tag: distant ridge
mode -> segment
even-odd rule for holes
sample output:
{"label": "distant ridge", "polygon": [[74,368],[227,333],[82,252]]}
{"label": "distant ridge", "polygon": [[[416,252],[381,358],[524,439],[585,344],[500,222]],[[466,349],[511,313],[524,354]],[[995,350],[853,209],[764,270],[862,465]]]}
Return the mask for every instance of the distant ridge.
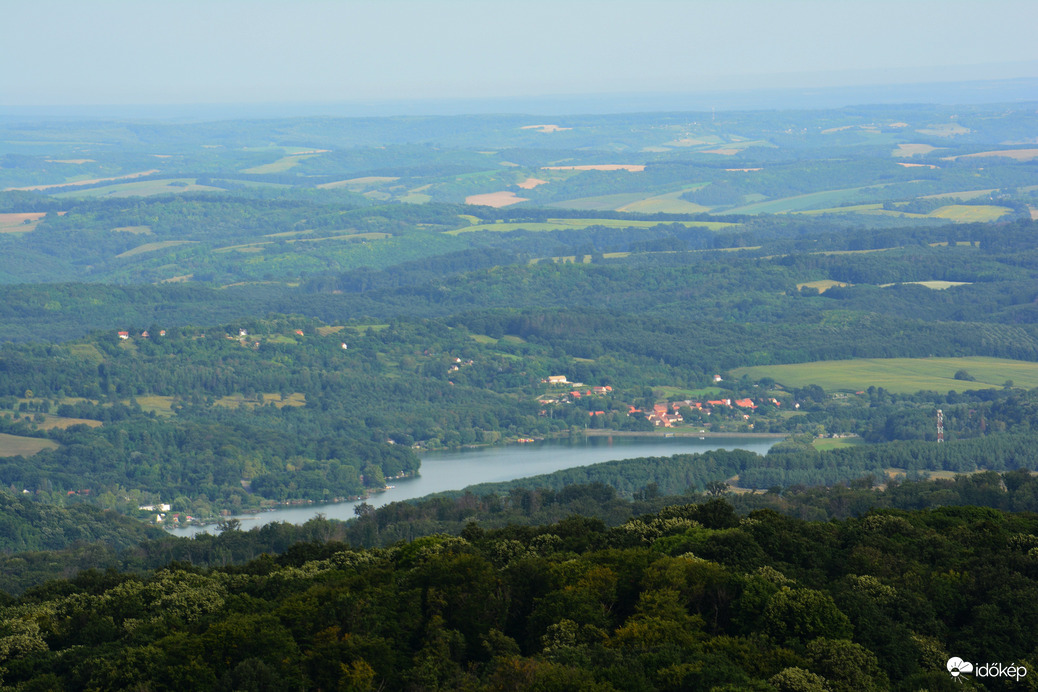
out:
{"label": "distant ridge", "polygon": [[81,119],[128,119],[197,121],[204,120],[307,117],[381,117],[426,115],[503,114],[516,113],[546,115],[607,114],[643,112],[734,110],[780,110],[823,109],[862,105],[903,104],[968,105],[1038,101],[1038,80],[1037,76],[1006,79],[990,79],[963,81],[933,81],[845,86],[710,89],[679,92],[549,95],[487,99],[428,99],[337,102],[114,105],[0,105],[0,121],[18,121],[26,118]]}

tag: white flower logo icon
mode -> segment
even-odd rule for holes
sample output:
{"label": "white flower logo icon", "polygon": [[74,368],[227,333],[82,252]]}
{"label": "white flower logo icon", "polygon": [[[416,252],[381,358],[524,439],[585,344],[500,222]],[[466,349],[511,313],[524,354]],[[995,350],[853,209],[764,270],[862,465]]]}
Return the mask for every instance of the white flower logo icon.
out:
{"label": "white flower logo icon", "polygon": [[971,673],[974,671],[974,667],[972,663],[965,661],[958,657],[952,657],[947,662],[946,667],[950,674],[955,678],[962,674]]}

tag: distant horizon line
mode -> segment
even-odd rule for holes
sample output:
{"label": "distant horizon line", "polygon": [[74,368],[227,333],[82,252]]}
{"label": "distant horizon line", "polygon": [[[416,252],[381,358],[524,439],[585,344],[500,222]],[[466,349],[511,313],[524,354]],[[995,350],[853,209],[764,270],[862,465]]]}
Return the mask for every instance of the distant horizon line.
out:
{"label": "distant horizon line", "polygon": [[1038,102],[1038,76],[826,86],[789,86],[681,91],[607,92],[478,97],[430,97],[309,101],[304,100],[98,104],[85,103],[15,104],[0,103],[0,117],[9,119],[21,117],[109,119],[139,118],[160,120],[195,119],[270,119],[312,117],[389,117],[491,115],[601,115],[677,111],[813,110],[859,106],[932,105],[948,106]]}

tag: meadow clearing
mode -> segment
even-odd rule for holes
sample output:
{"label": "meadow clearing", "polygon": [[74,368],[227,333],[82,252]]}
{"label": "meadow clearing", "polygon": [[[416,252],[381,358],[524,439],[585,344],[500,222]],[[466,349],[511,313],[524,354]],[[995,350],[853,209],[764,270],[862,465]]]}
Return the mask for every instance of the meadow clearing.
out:
{"label": "meadow clearing", "polygon": [[60,446],[55,442],[45,439],[12,435],[4,433],[0,433],[0,457],[23,456],[31,456],[45,449],[56,449]]}
{"label": "meadow clearing", "polygon": [[[862,391],[871,386],[905,394],[925,390],[941,392],[971,390],[1002,387],[1009,380],[1015,387],[1030,388],[1038,386],[1038,363],[987,357],[960,357],[956,358],[915,358],[861,359],[738,368],[731,371],[730,375],[736,379],[745,375],[755,380],[768,376],[788,389],[815,384],[828,391]],[[955,379],[954,374],[963,369],[975,380]]]}

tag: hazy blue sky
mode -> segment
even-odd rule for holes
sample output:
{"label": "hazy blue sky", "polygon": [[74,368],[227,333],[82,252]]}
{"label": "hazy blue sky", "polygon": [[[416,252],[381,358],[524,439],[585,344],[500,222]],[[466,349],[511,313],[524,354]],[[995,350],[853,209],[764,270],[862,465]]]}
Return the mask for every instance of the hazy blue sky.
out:
{"label": "hazy blue sky", "polygon": [[625,92],[670,92],[766,86],[826,86],[838,84],[1038,76],[1038,1],[1034,0],[595,0],[292,0],[0,0],[4,38],[0,45],[0,105],[370,101],[389,99],[498,97]]}

